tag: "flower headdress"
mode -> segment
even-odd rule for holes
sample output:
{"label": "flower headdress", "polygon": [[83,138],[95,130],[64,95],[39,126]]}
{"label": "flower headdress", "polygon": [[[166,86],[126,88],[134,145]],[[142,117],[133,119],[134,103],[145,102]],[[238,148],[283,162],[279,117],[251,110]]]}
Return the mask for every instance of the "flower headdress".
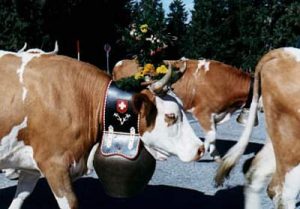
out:
{"label": "flower headdress", "polygon": [[172,41],[177,39],[169,34],[164,33],[164,31],[153,31],[147,24],[135,25],[137,24],[132,24],[127,32],[127,41],[129,44],[129,51],[134,54],[133,56],[138,62],[140,66],[139,71],[134,75],[130,77],[119,80],[117,84],[122,88],[131,89],[135,89],[144,88],[140,85],[151,80],[155,80],[161,78],[168,71],[167,67],[163,63],[163,59],[165,54],[165,50]]}

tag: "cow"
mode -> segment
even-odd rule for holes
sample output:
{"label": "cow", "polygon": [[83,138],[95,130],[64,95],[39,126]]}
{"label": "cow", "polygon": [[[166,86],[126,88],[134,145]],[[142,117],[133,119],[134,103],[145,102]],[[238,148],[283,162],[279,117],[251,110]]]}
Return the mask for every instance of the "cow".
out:
{"label": "cow", "polygon": [[[193,114],[200,124],[205,134],[205,148],[216,161],[220,162],[220,155],[215,146],[216,136],[216,125],[229,120],[233,112],[245,106],[248,96],[251,91],[251,87],[252,79],[250,74],[234,67],[215,60],[205,60],[207,59],[196,60],[183,58],[179,60],[165,60],[166,63],[171,63],[172,67],[178,69],[182,74],[181,78],[171,86],[175,94],[182,100],[184,110]],[[116,80],[129,76],[138,71],[138,63],[134,60],[124,60],[117,63],[113,70],[113,78]]]}
{"label": "cow", "polygon": [[289,47],[285,47],[272,50],[264,55],[257,64],[255,71],[254,92],[250,109],[248,121],[242,134],[238,142],[228,151],[219,167],[215,178],[217,185],[223,184],[225,178],[243,153],[249,141],[253,126],[255,113],[256,113],[260,95],[261,94],[265,116],[267,137],[265,145],[255,157],[246,175],[247,179],[245,187],[245,209],[259,209],[260,205],[259,194],[262,190],[265,184],[268,184],[268,195],[272,199],[276,209],[292,209],[296,208],[296,198],[300,190],[300,183],[299,179],[300,171],[300,141],[299,143],[300,135],[300,113],[300,96],[300,49]]}
{"label": "cow", "polygon": [[[66,56],[48,53],[36,49],[17,52],[0,51],[0,169],[15,169],[20,171],[16,193],[9,209],[20,209],[24,201],[31,193],[40,177],[45,177],[57,201],[59,208],[64,209],[78,209],[77,199],[73,191],[71,182],[85,173],[92,168],[93,155],[101,137],[103,128],[103,111],[106,89],[111,80],[109,75],[95,66]],[[177,100],[167,100],[153,93],[167,83],[171,75],[171,68],[168,73],[151,88],[134,94],[132,98],[135,109],[139,115],[139,131],[141,140],[146,148],[159,159],[165,159],[172,155],[178,156],[180,160],[186,162],[199,160],[204,152],[204,144],[195,134]]]}

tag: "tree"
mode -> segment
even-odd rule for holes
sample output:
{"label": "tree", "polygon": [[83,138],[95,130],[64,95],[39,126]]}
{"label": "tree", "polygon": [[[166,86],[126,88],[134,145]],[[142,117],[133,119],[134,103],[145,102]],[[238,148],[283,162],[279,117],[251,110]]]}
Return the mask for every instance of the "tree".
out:
{"label": "tree", "polygon": [[187,18],[188,14],[186,10],[182,0],[175,0],[169,5],[170,12],[167,16],[167,32],[171,34],[177,39],[173,42],[173,45],[169,46],[167,50],[167,54],[169,59],[178,59],[183,56],[183,53],[182,46],[184,43],[183,39],[186,35],[187,29]]}
{"label": "tree", "polygon": [[0,37],[0,45],[1,49],[7,50],[16,51],[21,48],[24,44],[26,40],[25,34],[24,33],[24,29],[29,25],[25,21],[20,18],[19,17],[17,13],[16,6],[12,1],[3,1],[0,5],[0,32],[1,30]]}
{"label": "tree", "polygon": [[[187,39],[184,45],[184,50],[188,57],[197,58],[202,57],[210,59],[214,59],[246,69],[254,70],[256,64],[262,55],[271,49],[286,46],[295,46],[299,37],[300,19],[299,15],[300,5],[299,1],[291,0],[249,0],[213,0],[209,1],[195,1],[194,9],[192,12],[192,20],[188,30]],[[194,48],[191,50],[191,45]]]}

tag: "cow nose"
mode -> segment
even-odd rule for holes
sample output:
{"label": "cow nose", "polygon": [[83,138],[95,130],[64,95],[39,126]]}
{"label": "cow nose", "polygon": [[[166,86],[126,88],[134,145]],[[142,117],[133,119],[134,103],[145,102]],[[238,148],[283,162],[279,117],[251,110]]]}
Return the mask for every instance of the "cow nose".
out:
{"label": "cow nose", "polygon": [[202,156],[203,156],[205,152],[205,148],[204,145],[201,145],[198,150],[197,153],[197,155],[196,160],[200,160]]}

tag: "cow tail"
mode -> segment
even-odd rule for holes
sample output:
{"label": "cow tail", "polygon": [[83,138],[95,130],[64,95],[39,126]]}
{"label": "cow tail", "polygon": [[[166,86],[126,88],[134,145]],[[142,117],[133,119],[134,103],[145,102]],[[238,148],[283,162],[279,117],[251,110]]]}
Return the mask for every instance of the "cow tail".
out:
{"label": "cow tail", "polygon": [[260,73],[262,66],[260,62],[255,69],[254,84],[253,95],[248,118],[244,129],[238,141],[225,155],[222,160],[222,161],[219,166],[215,177],[215,182],[216,186],[224,185],[223,184],[225,179],[229,176],[230,172],[232,169],[244,152],[247,146],[254,126],[258,105],[260,94]]}

